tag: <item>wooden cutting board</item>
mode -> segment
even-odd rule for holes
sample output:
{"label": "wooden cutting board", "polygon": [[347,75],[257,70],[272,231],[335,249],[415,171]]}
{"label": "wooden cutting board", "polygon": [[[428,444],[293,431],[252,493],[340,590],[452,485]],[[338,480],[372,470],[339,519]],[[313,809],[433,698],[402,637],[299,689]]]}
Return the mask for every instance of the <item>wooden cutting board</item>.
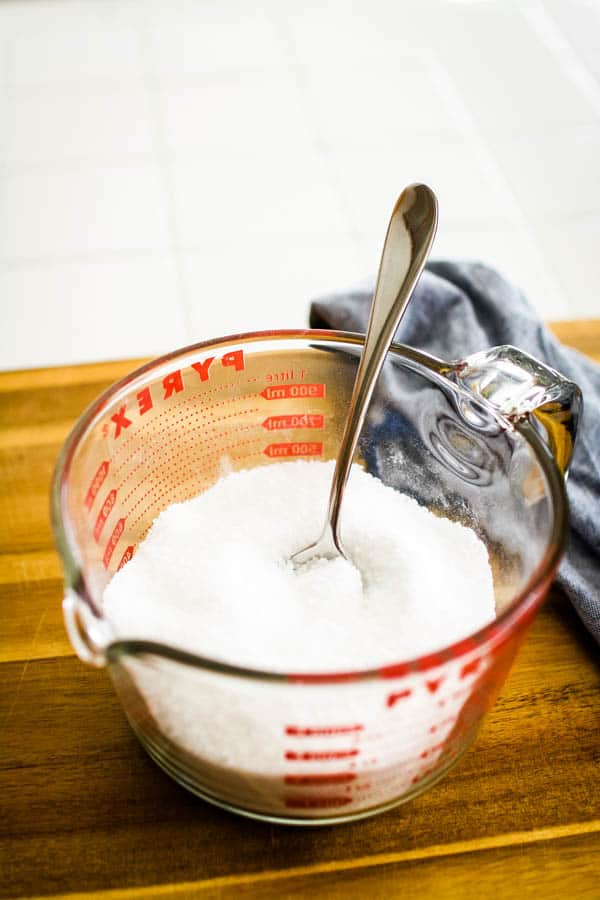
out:
{"label": "wooden cutting board", "polygon": [[[101,390],[141,362],[130,361],[0,374],[0,874],[0,897],[51,896],[73,893],[90,898],[170,897],[345,898],[561,898],[600,897],[600,653],[564,597],[555,590],[536,620],[505,687],[474,748],[439,785],[410,803],[368,820],[340,826],[300,829],[257,823],[218,810],[184,792],[149,760],[130,730],[105,672],[88,668],[75,658],[61,623],[62,574],[52,540],[48,510],[49,483],[59,447],[76,417]],[[600,320],[556,324],[553,328],[561,340],[600,361]]]}

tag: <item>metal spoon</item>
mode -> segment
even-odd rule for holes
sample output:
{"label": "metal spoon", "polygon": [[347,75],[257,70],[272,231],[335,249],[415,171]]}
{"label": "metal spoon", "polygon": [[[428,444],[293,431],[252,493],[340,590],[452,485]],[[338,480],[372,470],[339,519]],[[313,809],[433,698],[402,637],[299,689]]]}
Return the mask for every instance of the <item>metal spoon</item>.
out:
{"label": "metal spoon", "polygon": [[322,534],[316,542],[292,555],[292,562],[297,566],[317,557],[333,559],[339,556],[348,559],[340,534],[340,510],[356,446],[376,382],[394,335],[427,259],[436,232],[438,215],[437,199],[430,188],[422,184],[413,184],[404,189],[396,203],[391,216],[384,244],[374,297],[372,302],[365,343],[357,373],[330,490],[327,518]]}

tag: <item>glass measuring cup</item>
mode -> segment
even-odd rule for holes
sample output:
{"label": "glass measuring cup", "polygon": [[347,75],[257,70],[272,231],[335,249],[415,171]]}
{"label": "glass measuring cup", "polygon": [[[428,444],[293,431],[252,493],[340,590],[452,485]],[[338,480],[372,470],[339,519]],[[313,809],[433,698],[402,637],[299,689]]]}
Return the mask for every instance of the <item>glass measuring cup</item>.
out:
{"label": "glass measuring cup", "polygon": [[394,345],[389,354],[360,440],[357,461],[386,483],[409,494],[439,514],[471,526],[487,546],[493,573],[497,620],[479,632],[418,659],[401,659],[371,671],[273,673],[246,669],[138,638],[117,639],[102,612],[102,593],[111,576],[132,557],[156,515],[170,503],[196,496],[229,471],[303,458],[327,460],[336,456],[362,343],[358,336],[322,331],[246,334],[191,346],[143,367],[112,387],[84,413],[65,444],[56,469],[53,497],[54,528],[66,575],[64,614],[71,641],[82,661],[107,667],[130,723],[152,757],[179,782],[207,800],[240,813],[279,822],[316,823],[348,820],[375,813],[422,792],[441,777],[468,747],[504,679],[528,625],[550,585],[559,562],[566,533],[567,511],[564,482],[575,433],[580,393],[575,385],[514,348],[496,348],[450,364],[406,347]]}

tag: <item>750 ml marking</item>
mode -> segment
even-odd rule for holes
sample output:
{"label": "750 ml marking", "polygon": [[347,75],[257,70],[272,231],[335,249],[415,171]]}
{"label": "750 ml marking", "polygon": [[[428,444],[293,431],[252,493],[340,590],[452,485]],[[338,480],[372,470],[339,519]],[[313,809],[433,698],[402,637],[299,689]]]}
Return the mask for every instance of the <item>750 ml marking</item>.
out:
{"label": "750 ml marking", "polygon": [[324,427],[324,416],[320,414],[310,414],[295,414],[271,416],[264,420],[262,424],[264,428],[271,431],[275,430],[296,429],[304,428],[321,429]]}

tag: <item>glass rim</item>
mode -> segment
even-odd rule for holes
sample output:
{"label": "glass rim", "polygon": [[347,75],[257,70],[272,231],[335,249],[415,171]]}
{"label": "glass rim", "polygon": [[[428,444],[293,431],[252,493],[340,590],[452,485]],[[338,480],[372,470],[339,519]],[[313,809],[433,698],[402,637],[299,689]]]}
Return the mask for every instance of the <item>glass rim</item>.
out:
{"label": "glass rim", "polygon": [[[489,624],[464,638],[447,645],[434,652],[376,667],[330,672],[275,672],[227,663],[154,641],[131,639],[118,639],[109,643],[104,650],[108,663],[119,662],[123,656],[145,656],[162,657],[181,664],[239,678],[280,683],[333,684],[395,678],[426,671],[465,655],[504,643],[535,611],[542,601],[558,569],[566,541],[568,520],[568,506],[564,479],[550,450],[528,420],[513,424],[482,398],[478,398],[501,423],[506,430],[519,433],[531,448],[544,474],[553,507],[552,529],[545,552],[524,586],[514,597],[508,608]],[[366,337],[357,333],[324,329],[283,329],[234,334],[187,345],[143,364],[112,384],[93,401],[78,418],[63,445],[54,470],[51,493],[51,518],[54,537],[65,574],[66,583],[100,620],[107,621],[88,591],[74,536],[70,527],[66,499],[70,467],[79,443],[98,417],[118,393],[158,368],[190,353],[242,343],[258,343],[270,341],[306,341],[315,340],[361,347]],[[439,383],[456,365],[404,344],[392,343],[389,352],[397,358],[424,367]],[[452,382],[452,389],[465,391]]]}

